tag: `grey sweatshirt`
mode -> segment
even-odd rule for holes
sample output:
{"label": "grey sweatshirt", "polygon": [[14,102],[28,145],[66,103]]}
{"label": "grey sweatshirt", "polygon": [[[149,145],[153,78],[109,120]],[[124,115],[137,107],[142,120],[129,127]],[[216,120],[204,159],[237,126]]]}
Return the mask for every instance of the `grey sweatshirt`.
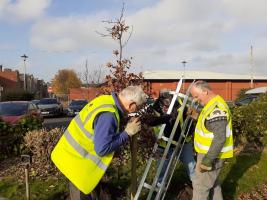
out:
{"label": "grey sweatshirt", "polygon": [[227,113],[224,111],[216,107],[210,114],[207,118],[205,122],[205,125],[206,127],[209,131],[214,133],[214,137],[212,141],[211,145],[206,155],[206,157],[212,160],[216,159],[221,151],[223,147],[226,140],[226,127],[228,123],[227,120]]}

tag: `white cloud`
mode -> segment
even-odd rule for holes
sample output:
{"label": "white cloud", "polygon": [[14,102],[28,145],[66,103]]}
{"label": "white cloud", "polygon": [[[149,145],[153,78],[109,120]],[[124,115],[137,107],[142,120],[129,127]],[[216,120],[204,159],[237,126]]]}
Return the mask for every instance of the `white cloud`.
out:
{"label": "white cloud", "polygon": [[51,0],[17,0],[13,1],[11,0],[1,0],[0,3],[0,19],[2,19],[12,21],[19,21],[30,20],[35,19],[43,15],[46,8],[48,8],[51,2]]}
{"label": "white cloud", "polygon": [[[131,14],[127,15],[127,3],[126,6],[126,23],[133,26],[133,34],[125,50],[125,57],[134,56],[133,65],[143,69],[173,69],[182,70],[181,60],[188,60],[187,66],[188,70],[195,70],[200,69],[204,70],[219,71],[229,73],[249,73],[249,47],[250,43],[255,44],[255,73],[267,73],[266,65],[267,58],[264,54],[267,49],[266,37],[267,29],[267,21],[264,14],[264,10],[267,6],[267,0],[223,0],[219,1],[209,0],[161,0],[144,7],[135,11],[131,10]],[[113,19],[121,13],[114,13],[108,11],[100,11],[95,15],[79,15],[54,18],[50,17],[39,20],[32,28],[30,42],[33,47],[49,51],[71,51],[69,52],[85,51],[96,52],[96,54],[106,54],[103,56],[93,56],[83,55],[88,58],[90,63],[98,63],[103,64],[111,58],[109,56],[115,44],[110,38],[101,38],[95,31],[97,30],[103,33],[106,25],[100,22],[103,20]]]}
{"label": "white cloud", "polygon": [[186,43],[193,48],[199,48],[199,50],[205,50],[210,51],[211,49],[215,49],[219,47],[220,39],[221,34],[228,30],[229,26],[227,22],[223,21],[221,17],[217,15],[218,8],[213,1],[206,0],[202,1],[184,0],[164,0],[166,1],[161,1],[153,7],[145,8],[126,18],[130,24],[133,24],[134,28],[134,32],[133,39],[135,44],[138,41],[140,45],[147,46],[157,46],[182,45]]}
{"label": "white cloud", "polygon": [[[209,2],[209,9],[214,8],[215,10],[215,5],[208,0],[197,2],[190,0],[185,1],[165,0],[158,3],[150,7],[146,7],[128,16],[125,12],[127,25],[133,25],[133,35],[130,41],[131,44],[135,44],[135,48],[146,46],[163,47],[169,45],[179,45],[184,43],[190,41],[189,46],[195,47],[201,50],[210,50],[218,47],[219,38],[221,33],[225,31],[227,24],[217,19],[212,20],[208,19],[216,13],[208,12],[208,8],[204,4]],[[106,25],[100,22],[103,20],[113,19],[114,13],[101,12],[94,16],[71,16],[59,18],[50,18],[44,19],[35,24],[32,30],[31,39],[31,44],[36,47],[41,48],[55,50],[72,50],[84,47],[98,46],[103,47],[104,44],[111,43],[95,34],[95,30],[102,30]],[[120,13],[115,13],[116,17]],[[195,17],[196,13],[199,16]]]}
{"label": "white cloud", "polygon": [[96,31],[101,33],[105,33],[104,26],[106,25],[100,22],[104,20],[108,19],[104,17],[107,13],[99,13],[98,15],[92,16],[71,16],[63,18],[49,18],[43,19],[37,22],[32,28],[30,42],[32,46],[42,49],[50,51],[69,51],[78,50],[82,48],[87,48],[91,50],[93,49],[96,50],[110,46],[113,44],[112,40],[108,37],[101,37]]}
{"label": "white cloud", "polygon": [[222,0],[222,5],[224,10],[234,17],[237,17],[240,21],[241,22],[245,24],[252,23],[259,23],[266,22],[266,10],[267,4],[266,0]]}

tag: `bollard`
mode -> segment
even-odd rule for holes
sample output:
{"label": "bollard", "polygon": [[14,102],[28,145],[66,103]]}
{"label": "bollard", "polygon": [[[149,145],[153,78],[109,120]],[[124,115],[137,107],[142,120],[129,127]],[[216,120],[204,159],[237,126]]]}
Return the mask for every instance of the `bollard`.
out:
{"label": "bollard", "polygon": [[22,163],[25,167],[25,178],[26,194],[26,199],[29,200],[30,200],[30,195],[29,180],[29,167],[31,163],[32,162],[31,157],[30,155],[21,155],[21,159]]}

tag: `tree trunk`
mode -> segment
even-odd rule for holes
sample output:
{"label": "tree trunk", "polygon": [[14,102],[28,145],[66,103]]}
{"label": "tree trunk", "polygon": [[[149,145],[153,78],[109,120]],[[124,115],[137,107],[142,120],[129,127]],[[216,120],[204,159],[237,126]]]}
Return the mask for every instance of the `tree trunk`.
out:
{"label": "tree trunk", "polygon": [[131,139],[130,145],[131,151],[131,200],[133,200],[137,189],[137,176],[136,171],[137,167],[136,163],[137,165],[137,137],[135,134]]}

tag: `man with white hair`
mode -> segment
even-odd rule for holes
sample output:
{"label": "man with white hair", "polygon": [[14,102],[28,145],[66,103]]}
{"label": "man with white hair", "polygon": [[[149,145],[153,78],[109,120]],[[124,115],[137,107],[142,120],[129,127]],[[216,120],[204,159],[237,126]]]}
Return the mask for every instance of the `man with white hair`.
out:
{"label": "man with white hair", "polygon": [[124,131],[119,130],[121,119],[130,112],[135,112],[145,103],[147,95],[144,92],[139,86],[129,86],[121,91],[119,94],[113,93],[110,95],[102,95],[94,99],[85,106],[77,116],[73,119],[65,132],[54,149],[51,155],[52,160],[60,171],[70,180],[70,193],[71,199],[79,200],[86,199],[92,199],[90,194],[98,184],[105,173],[112,160],[114,152],[132,136],[141,130],[141,124],[138,118],[133,118],[129,120]]}
{"label": "man with white hair", "polygon": [[196,81],[190,91],[192,97],[204,107],[200,113],[198,118],[194,135],[194,147],[197,153],[197,162],[195,176],[193,183],[193,200],[208,200],[206,199],[222,200],[223,198],[219,181],[219,177],[220,171],[224,163],[225,159],[233,157],[233,147],[232,124],[232,119],[230,111],[226,103],[223,98],[213,92],[207,82],[203,81]]}

